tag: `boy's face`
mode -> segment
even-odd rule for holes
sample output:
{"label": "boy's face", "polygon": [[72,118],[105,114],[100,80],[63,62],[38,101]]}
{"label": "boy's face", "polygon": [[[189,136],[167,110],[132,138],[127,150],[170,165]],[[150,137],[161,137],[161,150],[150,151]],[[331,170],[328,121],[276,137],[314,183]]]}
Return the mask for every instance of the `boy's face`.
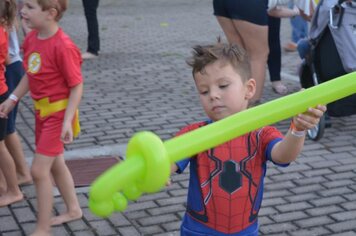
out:
{"label": "boy's face", "polygon": [[21,10],[21,15],[28,27],[32,29],[39,29],[43,28],[45,24],[48,20],[50,16],[50,11],[48,10],[42,10],[42,7],[38,4],[37,0],[25,0],[24,3],[23,7]]}
{"label": "boy's face", "polygon": [[200,100],[207,115],[214,121],[220,120],[231,115],[246,109],[247,108],[249,99],[251,99],[255,92],[256,83],[254,79],[250,79],[244,83],[240,76],[233,68],[230,63],[222,64],[219,60],[213,63],[206,66],[203,74],[199,72],[195,74],[195,82],[200,96]]}

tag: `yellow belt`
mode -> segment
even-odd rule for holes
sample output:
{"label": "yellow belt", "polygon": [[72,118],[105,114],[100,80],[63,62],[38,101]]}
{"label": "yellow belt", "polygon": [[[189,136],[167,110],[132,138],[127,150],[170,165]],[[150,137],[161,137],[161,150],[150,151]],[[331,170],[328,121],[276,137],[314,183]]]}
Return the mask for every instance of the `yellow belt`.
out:
{"label": "yellow belt", "polygon": [[[39,114],[41,118],[43,118],[52,114],[67,109],[68,99],[64,99],[53,102],[49,102],[48,96],[39,100],[34,100],[35,110],[39,110]],[[73,131],[73,136],[76,137],[79,135],[81,128],[80,130],[79,117],[79,112],[77,108],[75,115],[73,119],[72,127]]]}

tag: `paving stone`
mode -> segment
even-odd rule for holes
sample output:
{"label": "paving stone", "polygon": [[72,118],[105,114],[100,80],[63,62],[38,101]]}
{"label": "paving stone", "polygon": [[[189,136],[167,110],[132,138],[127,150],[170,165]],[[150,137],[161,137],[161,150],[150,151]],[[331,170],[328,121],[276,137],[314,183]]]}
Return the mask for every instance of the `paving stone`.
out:
{"label": "paving stone", "polygon": [[92,228],[93,228],[95,233],[99,235],[113,235],[117,234],[117,231],[105,220],[100,220],[98,221],[91,221],[90,224]]}
{"label": "paving stone", "polygon": [[347,231],[354,230],[355,228],[356,222],[355,218],[354,220],[350,220],[337,223],[331,224],[326,225],[327,228],[331,231],[335,233],[341,233]]}
{"label": "paving stone", "polygon": [[260,230],[264,235],[268,235],[276,233],[277,234],[284,235],[282,234],[287,234],[287,232],[292,231],[298,228],[294,225],[290,223],[276,223],[274,224],[270,224],[260,228]]}
{"label": "paving stone", "polygon": [[12,214],[11,213],[8,207],[1,207],[0,210],[0,217],[4,216],[8,216]]}
{"label": "paving stone", "polygon": [[356,201],[348,201],[350,202],[342,203],[341,205],[344,209],[351,210],[355,210],[356,208]]}
{"label": "paving stone", "polygon": [[82,220],[75,220],[77,221],[69,222],[67,224],[71,231],[86,231],[88,228],[88,226],[86,222]]}
{"label": "paving stone", "polygon": [[285,199],[292,203],[300,202],[303,201],[301,202],[307,201],[311,199],[316,199],[320,197],[315,193],[309,193],[299,194],[301,193],[290,196],[286,196]]}
{"label": "paving stone", "polygon": [[129,212],[142,210],[150,208],[153,208],[159,206],[153,201],[144,201],[146,202],[133,203],[129,203],[128,207],[126,211]]}
{"label": "paving stone", "polygon": [[29,222],[33,222],[36,221],[36,217],[30,208],[15,208],[17,209],[13,209],[13,211],[19,223]]}
{"label": "paving stone", "polygon": [[185,210],[184,206],[181,204],[175,204],[177,205],[172,205],[161,207],[149,209],[147,211],[150,215],[154,216],[163,214],[174,213],[178,211]]}
{"label": "paving stone", "polygon": [[317,206],[322,206],[334,204],[339,204],[345,202],[345,199],[343,197],[337,196],[331,196],[333,197],[328,197],[320,199],[314,200],[309,201],[314,205]]}
{"label": "paving stone", "polygon": [[177,197],[173,197],[166,199],[161,199],[157,200],[157,203],[161,206],[165,206],[174,204],[185,203],[187,198],[186,196],[181,196]]}
{"label": "paving stone", "polygon": [[306,202],[296,202],[298,203],[283,204],[285,205],[276,206],[277,209],[282,212],[287,212],[300,210],[307,209],[312,207],[312,205]]}
{"label": "paving stone", "polygon": [[306,212],[312,216],[331,215],[329,214],[337,212],[341,212],[344,210],[340,207],[335,205],[328,205],[326,206],[320,207],[309,209],[306,210]]}
{"label": "paving stone", "polygon": [[131,226],[127,226],[129,227],[119,227],[118,230],[119,231],[121,235],[140,236],[141,234],[141,232],[140,234],[138,230]]}
{"label": "paving stone", "polygon": [[303,212],[299,211],[294,211],[296,212],[291,212],[279,214],[270,215],[270,218],[273,219],[274,222],[278,223],[285,222],[289,222],[301,219],[307,219],[309,218],[308,215]]}
{"label": "paving stone", "polygon": [[331,217],[337,220],[338,222],[348,220],[352,220],[356,218],[356,210],[352,210],[352,211],[336,213],[331,215]]}
{"label": "paving stone", "polygon": [[324,225],[334,223],[334,221],[330,218],[326,216],[319,216],[315,217],[309,217],[309,218],[296,221],[296,224],[300,226],[302,228],[315,227],[320,225]]}
{"label": "paving stone", "polygon": [[78,236],[93,236],[95,235],[93,231],[89,230],[84,230],[86,231],[73,231],[73,235]]}
{"label": "paving stone", "polygon": [[12,231],[10,232],[4,232],[0,235],[5,236],[21,236],[24,234],[20,231]]}
{"label": "paving stone", "polygon": [[324,190],[326,188],[320,184],[309,184],[311,185],[306,185],[304,186],[291,188],[291,191],[295,193],[295,194],[299,194],[308,193],[312,191]]}
{"label": "paving stone", "polygon": [[178,219],[176,215],[175,217],[175,214],[164,214],[166,215],[161,215],[153,217],[149,217],[143,218],[138,220],[139,223],[144,226],[153,225],[161,224],[170,222],[174,221]]}
{"label": "paving stone", "polygon": [[349,231],[347,232],[340,233],[336,234],[332,234],[335,236],[355,236],[356,234],[356,232],[354,231]]}
{"label": "paving stone", "polygon": [[131,224],[129,220],[121,213],[115,213],[111,215],[108,220],[116,227],[121,226],[126,226]]}
{"label": "paving stone", "polygon": [[15,231],[19,230],[19,228],[15,221],[13,220],[12,216],[1,216],[0,227],[1,231],[5,231],[3,232],[10,231]]}
{"label": "paving stone", "polygon": [[336,195],[341,195],[339,194],[346,195],[348,193],[352,193],[352,190],[346,187],[340,187],[338,188],[334,188],[326,190],[320,191],[319,190],[319,194],[326,197]]}
{"label": "paving stone", "polygon": [[296,231],[289,232],[290,235],[293,236],[307,236],[305,235],[312,236],[325,235],[329,235],[330,231],[329,231],[323,227],[316,227],[314,228],[304,229]]}
{"label": "paving stone", "polygon": [[[164,231],[161,227],[157,225],[152,225],[154,226],[140,227],[140,233],[142,233],[144,235],[152,235],[157,234],[165,232]],[[169,231],[171,231],[170,229]]]}

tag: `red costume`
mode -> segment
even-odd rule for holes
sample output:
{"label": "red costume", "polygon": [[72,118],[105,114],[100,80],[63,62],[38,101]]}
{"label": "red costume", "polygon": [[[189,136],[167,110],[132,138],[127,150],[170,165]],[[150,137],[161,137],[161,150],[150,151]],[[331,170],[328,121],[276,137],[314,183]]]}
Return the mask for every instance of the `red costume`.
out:
{"label": "red costume", "polygon": [[[176,163],[181,173],[190,161],[190,178],[187,208],[186,214],[182,224],[181,235],[257,235],[258,230],[257,223],[257,215],[261,204],[263,192],[263,180],[266,170],[266,161],[270,158],[272,147],[284,137],[278,130],[273,127],[264,127],[264,128],[254,131],[220,145],[186,160]],[[207,124],[204,122],[200,122],[186,127],[177,134],[179,135],[191,131]]]}
{"label": "red costume", "polygon": [[[83,82],[82,81],[81,66],[82,61],[80,51],[67,35],[60,29],[52,37],[45,39],[39,39],[37,31],[33,30],[27,36],[23,44],[24,56],[24,66],[28,79],[31,96],[35,102],[36,112],[36,152],[48,156],[56,156],[62,153],[64,148],[60,138],[65,111],[66,101],[70,94],[70,89]],[[40,111],[45,113],[47,107],[52,106],[54,102],[61,103],[60,109],[56,109],[56,111],[44,116],[40,115]],[[48,99],[44,106],[40,106],[39,101],[44,99]],[[42,107],[38,111],[37,107]]]}

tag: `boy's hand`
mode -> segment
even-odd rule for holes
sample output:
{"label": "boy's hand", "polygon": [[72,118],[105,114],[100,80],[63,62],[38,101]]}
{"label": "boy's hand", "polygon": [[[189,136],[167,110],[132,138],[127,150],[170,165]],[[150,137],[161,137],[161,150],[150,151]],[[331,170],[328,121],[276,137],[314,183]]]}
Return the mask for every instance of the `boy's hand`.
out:
{"label": "boy's hand", "polygon": [[72,142],[73,140],[73,135],[72,126],[71,122],[64,122],[63,125],[61,135],[61,139],[64,144],[68,144]]}
{"label": "boy's hand", "polygon": [[9,99],[7,99],[2,103],[0,105],[0,118],[7,118],[8,113],[15,107],[16,103],[13,103],[15,102]]}
{"label": "boy's hand", "polygon": [[319,105],[315,108],[309,108],[308,111],[302,114],[296,115],[298,116],[293,117],[293,121],[294,125],[297,130],[301,131],[313,128],[315,126],[319,123],[320,118],[321,118],[326,110],[326,106],[324,105]]}

